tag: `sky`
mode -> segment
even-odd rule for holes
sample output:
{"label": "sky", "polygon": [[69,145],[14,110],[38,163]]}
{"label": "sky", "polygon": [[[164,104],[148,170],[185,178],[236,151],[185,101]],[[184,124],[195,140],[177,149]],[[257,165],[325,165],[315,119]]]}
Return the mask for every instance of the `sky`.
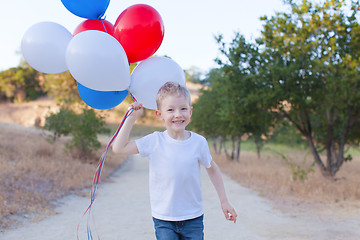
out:
{"label": "sky", "polygon": [[[165,0],[145,0],[141,1],[129,0],[111,0],[105,14],[106,20],[114,24],[118,16],[128,7],[140,3],[150,5],[158,11],[164,23],[165,31],[163,42],[155,54],[161,56],[166,55],[170,57],[184,69],[188,69],[194,67],[203,72],[217,66],[213,60],[219,55],[218,45],[214,39],[214,35],[223,34],[225,42],[230,42],[238,31],[251,41],[259,36],[262,28],[261,16],[273,16],[276,11],[284,11],[285,7],[281,0],[183,0],[179,1]],[[78,17],[67,10],[60,0],[1,0],[0,7],[2,11],[0,18],[0,71],[18,66],[22,57],[21,50],[21,41],[24,34],[32,25],[41,22],[50,21],[62,25],[72,33],[79,24],[86,19]]]}

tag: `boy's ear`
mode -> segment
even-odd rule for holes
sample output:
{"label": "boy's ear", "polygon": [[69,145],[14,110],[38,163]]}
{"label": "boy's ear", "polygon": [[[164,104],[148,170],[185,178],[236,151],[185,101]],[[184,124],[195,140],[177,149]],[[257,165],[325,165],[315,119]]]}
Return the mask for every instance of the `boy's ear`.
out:
{"label": "boy's ear", "polygon": [[155,112],[157,117],[159,120],[163,120],[161,113],[161,111],[157,110]]}
{"label": "boy's ear", "polygon": [[192,116],[193,108],[193,106],[190,106],[190,116]]}

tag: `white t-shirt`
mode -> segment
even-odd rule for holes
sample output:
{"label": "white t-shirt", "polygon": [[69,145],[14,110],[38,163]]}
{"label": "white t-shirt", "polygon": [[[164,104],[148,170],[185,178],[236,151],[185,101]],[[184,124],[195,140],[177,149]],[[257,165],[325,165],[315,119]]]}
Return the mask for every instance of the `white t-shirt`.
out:
{"label": "white t-shirt", "polygon": [[155,132],[137,140],[136,142],[139,152],[142,157],[149,157],[149,179],[150,199],[152,212],[152,216],[158,219],[172,221],[180,221],[195,218],[201,216],[203,212],[200,173],[200,163],[207,168],[211,167],[211,163],[212,159],[206,139],[202,136],[193,132],[187,140],[176,140],[170,137],[166,131],[163,132]]}

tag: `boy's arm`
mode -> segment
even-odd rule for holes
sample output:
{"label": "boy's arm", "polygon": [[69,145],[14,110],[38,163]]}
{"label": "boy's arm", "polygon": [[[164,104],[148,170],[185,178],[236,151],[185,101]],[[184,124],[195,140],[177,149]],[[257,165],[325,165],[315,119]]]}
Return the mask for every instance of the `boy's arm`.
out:
{"label": "boy's arm", "polygon": [[213,160],[211,163],[211,167],[206,169],[210,179],[214,186],[216,190],[220,200],[222,209],[226,219],[235,223],[236,223],[237,214],[234,208],[229,203],[226,195],[224,186],[220,170],[216,163]]}
{"label": "boy's arm", "polygon": [[143,105],[136,102],[130,105],[134,108],[134,111],[128,116],[120,130],[112,146],[113,152],[123,155],[133,155],[139,153],[137,146],[135,142],[136,141],[129,141],[129,138],[131,130],[137,118],[141,115],[143,111]]}

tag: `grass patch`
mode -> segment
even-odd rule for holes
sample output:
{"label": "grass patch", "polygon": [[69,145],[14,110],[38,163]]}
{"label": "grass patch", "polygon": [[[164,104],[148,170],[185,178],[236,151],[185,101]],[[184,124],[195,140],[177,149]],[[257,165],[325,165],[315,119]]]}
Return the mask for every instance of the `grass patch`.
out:
{"label": "grass patch", "polygon": [[[290,153],[293,151],[297,151],[299,150],[303,151],[307,151],[307,147],[300,144],[294,146],[290,146],[285,144],[271,142],[269,143],[265,143],[264,147],[261,149],[261,153],[271,153],[275,152]],[[257,151],[256,146],[254,141],[250,140],[243,140],[245,141],[241,141],[241,151],[247,151],[256,153]],[[231,149],[231,141],[226,141],[226,145],[228,149]],[[213,141],[212,139],[208,139],[209,146],[213,146]],[[358,153],[359,157],[360,155],[360,150]]]}

